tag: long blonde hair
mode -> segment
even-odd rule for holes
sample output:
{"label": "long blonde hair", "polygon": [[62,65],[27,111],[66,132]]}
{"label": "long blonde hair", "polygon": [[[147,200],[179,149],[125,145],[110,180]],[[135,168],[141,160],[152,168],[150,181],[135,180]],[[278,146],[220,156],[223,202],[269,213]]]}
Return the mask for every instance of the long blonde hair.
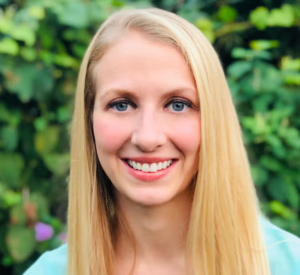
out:
{"label": "long blonde hair", "polygon": [[248,162],[241,136],[241,130],[225,77],[216,52],[201,32],[193,25],[174,14],[158,9],[120,11],[110,16],[96,33],[86,53],[81,66],[78,80],[72,128],[71,155],[71,165],[69,189],[68,226],[68,275],[109,275],[113,274],[114,256],[115,217],[111,183],[100,165],[96,154],[92,128],[92,116],[94,93],[95,65],[110,46],[131,30],[136,30],[152,39],[170,44],[178,48],[185,58],[190,67],[196,83],[200,102],[201,116],[201,149],[199,155],[199,168],[196,182],[187,243],[187,253],[195,275],[270,275],[265,245],[259,222],[260,211],[254,186],[250,175]]}

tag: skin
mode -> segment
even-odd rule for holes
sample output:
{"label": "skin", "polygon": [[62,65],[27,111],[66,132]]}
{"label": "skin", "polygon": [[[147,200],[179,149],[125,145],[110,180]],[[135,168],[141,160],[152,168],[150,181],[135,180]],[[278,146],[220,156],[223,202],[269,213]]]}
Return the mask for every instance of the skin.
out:
{"label": "skin", "polygon": [[[191,184],[193,177],[197,171],[200,142],[200,130],[199,101],[196,86],[191,72],[185,60],[179,51],[173,46],[152,40],[138,32],[131,32],[123,38],[112,45],[98,63],[96,67],[96,92],[93,116],[93,128],[99,161],[115,188],[117,206],[123,213],[129,225],[135,239],[136,249],[134,274],[185,274],[186,265],[184,258],[186,239],[192,200],[192,191]],[[122,159],[136,157],[159,157],[177,159],[172,170],[162,178],[151,182],[138,180],[129,173]],[[124,274],[124,270],[131,270],[134,259],[133,251],[122,231],[118,237],[116,248],[116,267],[115,274]],[[124,99],[128,101],[113,106],[112,103]],[[172,103],[176,99],[180,104]]]}

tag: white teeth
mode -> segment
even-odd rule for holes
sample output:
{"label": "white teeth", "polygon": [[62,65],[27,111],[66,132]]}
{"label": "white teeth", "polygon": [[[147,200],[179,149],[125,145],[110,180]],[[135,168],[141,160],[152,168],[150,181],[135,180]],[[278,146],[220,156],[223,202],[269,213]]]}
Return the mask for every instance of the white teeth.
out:
{"label": "white teeth", "polygon": [[144,163],[142,166],[142,171],[145,172],[149,172],[150,170],[149,164]]}
{"label": "white teeth", "polygon": [[152,163],[150,166],[150,172],[157,172],[157,164],[156,163]]}
{"label": "white teeth", "polygon": [[136,170],[140,170],[144,172],[156,172],[160,170],[165,169],[171,165],[172,164],[172,160],[157,163],[153,163],[149,164],[145,163],[141,164],[141,163],[129,160],[127,162],[132,168]]}

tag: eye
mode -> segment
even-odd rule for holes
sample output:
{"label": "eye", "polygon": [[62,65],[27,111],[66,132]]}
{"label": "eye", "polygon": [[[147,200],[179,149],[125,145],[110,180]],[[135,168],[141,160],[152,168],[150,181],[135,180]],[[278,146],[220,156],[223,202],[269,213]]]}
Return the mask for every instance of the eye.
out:
{"label": "eye", "polygon": [[128,107],[128,103],[123,102],[119,102],[115,104],[115,108],[119,111],[121,112],[126,111]]}
{"label": "eye", "polygon": [[115,101],[108,104],[107,108],[109,109],[113,109],[119,112],[123,112],[127,110],[130,107],[136,107],[134,103],[127,99],[123,99],[121,100]]}
{"label": "eye", "polygon": [[179,112],[183,111],[186,108],[192,108],[192,103],[186,100],[182,100],[176,99],[177,100],[173,100],[167,103],[166,106],[167,107],[171,106],[172,110],[172,111]]}

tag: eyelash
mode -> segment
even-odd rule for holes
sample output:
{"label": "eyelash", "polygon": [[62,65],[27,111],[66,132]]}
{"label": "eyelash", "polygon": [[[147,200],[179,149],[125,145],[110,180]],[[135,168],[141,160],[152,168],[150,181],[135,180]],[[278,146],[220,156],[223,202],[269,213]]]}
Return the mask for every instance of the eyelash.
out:
{"label": "eyelash", "polygon": [[[136,108],[137,106],[131,100],[127,99],[122,99],[120,100],[119,100],[112,102],[107,105],[107,109],[110,109],[116,106],[117,104],[122,103],[128,104],[133,107]],[[190,101],[182,99],[172,99],[174,100],[170,100],[165,106],[166,107],[170,106],[173,103],[181,103],[185,104],[188,108],[194,108],[193,104]]]}

